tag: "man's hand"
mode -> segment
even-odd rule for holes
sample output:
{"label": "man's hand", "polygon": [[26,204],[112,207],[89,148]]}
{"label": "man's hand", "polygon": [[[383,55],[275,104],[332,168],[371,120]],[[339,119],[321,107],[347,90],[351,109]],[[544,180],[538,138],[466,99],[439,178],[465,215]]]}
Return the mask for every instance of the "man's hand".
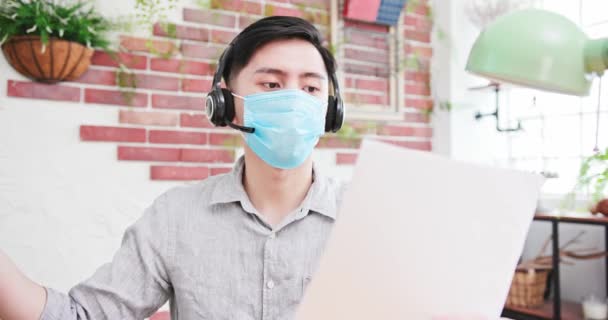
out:
{"label": "man's hand", "polygon": [[35,283],[26,277],[8,257],[0,249],[0,319],[7,320],[38,320],[42,312],[46,302],[46,292],[45,288]]}

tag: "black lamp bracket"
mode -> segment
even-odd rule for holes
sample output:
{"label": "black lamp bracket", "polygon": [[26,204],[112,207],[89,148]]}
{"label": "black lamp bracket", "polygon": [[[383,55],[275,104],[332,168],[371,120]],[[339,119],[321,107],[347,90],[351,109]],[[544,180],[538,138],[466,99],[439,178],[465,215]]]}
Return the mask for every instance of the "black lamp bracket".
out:
{"label": "black lamp bracket", "polygon": [[488,117],[496,117],[496,130],[499,132],[516,132],[522,130],[521,121],[518,121],[517,127],[508,128],[504,128],[500,126],[500,104],[499,102],[500,84],[494,82],[489,85],[483,87],[471,88],[471,90],[477,90],[490,87],[494,89],[495,95],[495,102],[496,108],[494,112],[490,113],[482,113],[478,111],[475,115],[475,119],[479,121],[483,118]]}

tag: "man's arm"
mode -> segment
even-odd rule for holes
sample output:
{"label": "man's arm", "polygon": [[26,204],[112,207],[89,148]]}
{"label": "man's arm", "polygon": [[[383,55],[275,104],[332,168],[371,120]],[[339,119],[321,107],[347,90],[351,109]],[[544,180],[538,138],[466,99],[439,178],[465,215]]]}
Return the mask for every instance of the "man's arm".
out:
{"label": "man's arm", "polygon": [[9,320],[17,319],[28,320],[38,320],[44,307],[46,299],[46,292],[44,288],[32,281],[24,275],[2,250],[0,250],[0,319]]}
{"label": "man's arm", "polygon": [[127,229],[123,237],[121,246],[111,262],[100,267],[92,277],[72,288],[67,295],[36,284],[24,277],[6,257],[0,257],[0,319],[5,320],[110,320],[140,320],[149,316],[165,303],[169,296],[171,287],[166,264],[170,259],[172,244],[169,235],[170,221],[166,209],[166,198],[162,195],[144,214],[138,221]]}

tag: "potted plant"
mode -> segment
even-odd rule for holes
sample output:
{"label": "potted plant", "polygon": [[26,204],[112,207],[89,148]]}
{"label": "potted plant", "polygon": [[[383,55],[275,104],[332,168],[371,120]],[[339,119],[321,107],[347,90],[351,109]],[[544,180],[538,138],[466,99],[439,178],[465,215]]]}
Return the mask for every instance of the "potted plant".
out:
{"label": "potted plant", "polygon": [[595,214],[598,213],[608,216],[608,148],[602,153],[597,153],[585,159],[581,168],[579,178],[579,183],[592,189],[592,201],[591,212]]}
{"label": "potted plant", "polygon": [[591,192],[591,205],[590,211],[595,214],[600,213],[608,217],[608,148],[603,152],[599,152],[584,159],[580,169],[576,184],[573,191],[568,195],[563,204],[564,207],[572,206],[575,199],[576,192],[585,189]]}
{"label": "potted plant", "polygon": [[23,75],[37,81],[51,83],[60,81],[78,79],[88,68],[94,47],[107,49],[109,41],[104,37],[104,33],[110,29],[110,22],[95,12],[93,7],[86,2],[79,1],[71,4],[66,4],[52,0],[1,0],[0,5],[0,42],[4,55],[13,68]]}

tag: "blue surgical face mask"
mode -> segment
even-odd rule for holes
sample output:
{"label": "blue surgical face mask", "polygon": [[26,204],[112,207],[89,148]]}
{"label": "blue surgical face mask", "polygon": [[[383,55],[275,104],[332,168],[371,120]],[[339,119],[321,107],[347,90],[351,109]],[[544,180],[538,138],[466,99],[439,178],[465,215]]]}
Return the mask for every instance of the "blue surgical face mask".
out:
{"label": "blue surgical face mask", "polygon": [[234,94],[233,95],[244,100],[244,114],[243,125],[255,129],[253,133],[245,133],[245,140],[247,144],[260,158],[273,167],[284,169],[291,169],[300,166],[308,157],[317,143],[325,128],[326,103],[298,89],[288,89],[252,94],[244,97]]}

